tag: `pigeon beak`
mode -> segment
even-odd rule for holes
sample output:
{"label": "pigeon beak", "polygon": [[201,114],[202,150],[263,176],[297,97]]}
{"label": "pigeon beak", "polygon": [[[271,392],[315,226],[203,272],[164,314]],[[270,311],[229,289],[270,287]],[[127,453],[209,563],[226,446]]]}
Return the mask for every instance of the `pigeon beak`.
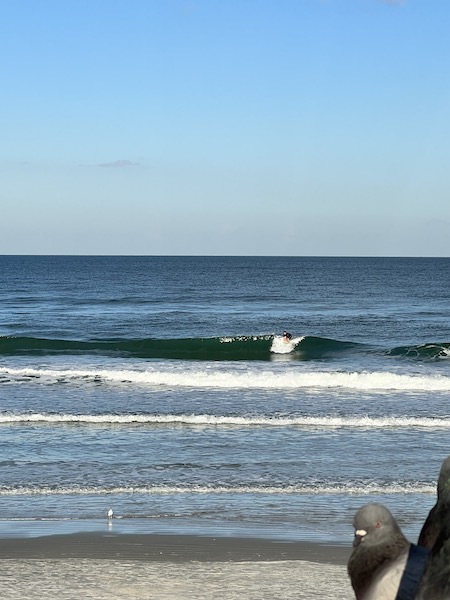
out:
{"label": "pigeon beak", "polygon": [[359,545],[364,539],[364,538],[367,534],[367,531],[365,530],[356,530],[355,533],[354,541],[353,542],[353,547],[355,547]]}

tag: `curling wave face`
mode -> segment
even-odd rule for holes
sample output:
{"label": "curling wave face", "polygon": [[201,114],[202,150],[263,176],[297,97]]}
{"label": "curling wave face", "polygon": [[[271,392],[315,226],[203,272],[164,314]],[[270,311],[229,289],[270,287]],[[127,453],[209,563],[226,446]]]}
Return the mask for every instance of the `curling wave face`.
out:
{"label": "curling wave face", "polygon": [[305,360],[343,354],[374,352],[391,356],[426,359],[450,358],[450,343],[430,343],[384,349],[353,342],[313,336],[297,336],[286,342],[281,336],[267,335],[248,335],[223,337],[158,339],[149,338],[135,339],[118,338],[83,341],[79,340],[7,336],[0,336],[0,356],[19,356],[23,355],[44,356],[88,354],[102,356],[195,360],[233,361],[244,360],[271,360],[277,355],[287,355],[294,360]]}

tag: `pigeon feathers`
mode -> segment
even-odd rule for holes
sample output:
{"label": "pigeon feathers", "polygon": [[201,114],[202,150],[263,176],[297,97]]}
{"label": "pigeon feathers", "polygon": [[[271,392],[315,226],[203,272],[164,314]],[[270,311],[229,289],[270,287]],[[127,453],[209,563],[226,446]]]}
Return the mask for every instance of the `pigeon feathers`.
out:
{"label": "pigeon feathers", "polygon": [[431,510],[421,530],[417,546],[407,540],[392,513],[383,504],[371,503],[360,508],[355,515],[354,520],[355,535],[352,553],[348,562],[348,572],[357,600],[450,600],[450,456],[443,461],[438,479],[436,504]]}
{"label": "pigeon feathers", "polygon": [[427,551],[412,545],[403,534],[396,520],[389,510],[382,504],[372,503],[364,506],[358,510],[354,518],[355,536],[353,544],[354,548],[348,563],[348,572],[357,600],[390,600],[401,599],[398,595],[401,590],[406,589],[401,598],[415,598],[410,593],[415,594],[424,568],[427,555]]}
{"label": "pigeon feathers", "polygon": [[450,598],[450,456],[442,464],[438,480],[437,491],[437,502],[430,512],[419,536],[419,542],[430,549],[430,553],[417,596],[417,600],[444,600]]}

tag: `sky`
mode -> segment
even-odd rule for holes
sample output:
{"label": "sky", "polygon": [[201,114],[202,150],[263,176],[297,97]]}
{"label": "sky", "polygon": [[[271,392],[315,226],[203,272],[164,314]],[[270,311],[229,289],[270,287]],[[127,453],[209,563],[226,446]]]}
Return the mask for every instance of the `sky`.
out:
{"label": "sky", "polygon": [[450,180],[449,157],[450,123],[450,2],[443,0],[7,0],[0,2],[0,254],[419,256],[450,256]]}

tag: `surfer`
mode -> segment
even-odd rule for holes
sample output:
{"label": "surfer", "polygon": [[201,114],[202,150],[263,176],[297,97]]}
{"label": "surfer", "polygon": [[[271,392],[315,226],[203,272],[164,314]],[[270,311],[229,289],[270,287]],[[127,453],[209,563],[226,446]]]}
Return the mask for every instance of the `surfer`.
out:
{"label": "surfer", "polygon": [[287,343],[291,341],[292,338],[292,334],[286,331],[284,331],[283,334],[283,341]]}

